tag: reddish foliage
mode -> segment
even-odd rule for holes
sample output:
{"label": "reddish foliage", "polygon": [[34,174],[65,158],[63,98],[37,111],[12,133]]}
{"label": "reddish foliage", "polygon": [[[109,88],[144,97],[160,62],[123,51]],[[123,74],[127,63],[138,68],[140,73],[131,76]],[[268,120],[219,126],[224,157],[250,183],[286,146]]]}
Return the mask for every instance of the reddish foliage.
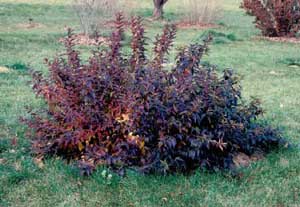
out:
{"label": "reddish foliage", "polygon": [[175,40],[176,33],[176,29],[175,25],[167,25],[164,29],[163,34],[160,36],[158,35],[154,44],[155,46],[153,50],[154,50],[155,58],[154,56],[153,64],[155,69],[162,69],[162,65],[165,61],[165,55],[169,54],[169,50],[172,45],[174,38]]}
{"label": "reddish foliage", "polygon": [[62,57],[55,58],[52,62],[48,62],[50,73],[50,77],[44,77],[36,71],[33,76],[34,84],[33,88],[38,95],[44,98],[48,106],[44,117],[33,113],[33,119],[27,122],[29,126],[35,130],[35,137],[34,148],[39,153],[51,153],[60,154],[70,158],[75,158],[79,159],[84,154],[94,154],[99,158],[108,159],[112,164],[122,160],[125,152],[134,152],[134,150],[130,151],[124,151],[123,148],[131,148],[135,143],[130,143],[127,138],[128,132],[128,128],[127,124],[121,121],[123,114],[128,113],[128,108],[131,96],[127,86],[130,79],[129,74],[125,71],[120,69],[123,61],[120,54],[122,27],[122,18],[118,15],[116,30],[111,37],[110,50],[107,52],[103,51],[94,53],[87,64],[83,65],[78,52],[74,48],[72,31],[70,31],[65,41],[66,53],[66,58]]}
{"label": "reddish foliage", "polygon": [[282,140],[277,132],[269,127],[256,123],[255,120],[262,112],[258,102],[254,101],[249,105],[243,104],[237,78],[231,70],[226,70],[221,78],[211,65],[203,65],[201,61],[202,57],[207,51],[211,37],[207,38],[203,44],[193,44],[180,50],[174,68],[170,71],[162,69],[176,33],[175,27],[170,25],[166,26],[162,35],[157,37],[154,47],[154,58],[150,61],[145,54],[145,43],[144,29],[140,18],[133,18],[131,22],[131,28],[133,35],[131,45],[133,54],[128,58],[121,53],[124,18],[119,14],[115,23],[116,27],[111,37],[109,47],[95,51],[87,63],[80,59],[80,54],[75,48],[73,35],[70,29],[65,42],[66,54],[57,57],[52,61],[47,61],[49,68],[50,76],[45,76],[38,72],[33,73],[33,88],[37,95],[45,100],[48,107],[41,111],[31,112],[32,117],[23,121],[32,129],[33,145],[34,151],[39,154],[59,155],[69,159],[80,160],[80,166],[84,173],[89,175],[97,165],[104,164],[114,169],[122,169],[127,166],[137,168],[146,173],[157,172],[161,173],[180,172],[188,172],[199,167],[204,167],[209,169],[222,168],[231,168],[233,164],[233,156],[240,152],[250,155],[257,150],[266,151],[279,145]]}
{"label": "reddish foliage", "polygon": [[300,28],[300,0],[269,0],[265,3],[261,0],[244,0],[242,6],[242,7],[246,9],[248,13],[255,16],[257,20],[255,20],[257,27],[261,30],[263,35],[273,37],[284,37],[282,36],[295,37],[299,34]]}

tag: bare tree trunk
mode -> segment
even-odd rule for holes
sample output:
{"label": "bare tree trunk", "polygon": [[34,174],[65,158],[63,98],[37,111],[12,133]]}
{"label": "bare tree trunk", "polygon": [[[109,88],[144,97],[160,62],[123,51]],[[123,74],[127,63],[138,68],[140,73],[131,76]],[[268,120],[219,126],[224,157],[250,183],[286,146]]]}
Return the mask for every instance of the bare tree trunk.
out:
{"label": "bare tree trunk", "polygon": [[163,8],[164,4],[169,0],[153,0],[154,5],[153,18],[156,19],[162,19],[163,17]]}

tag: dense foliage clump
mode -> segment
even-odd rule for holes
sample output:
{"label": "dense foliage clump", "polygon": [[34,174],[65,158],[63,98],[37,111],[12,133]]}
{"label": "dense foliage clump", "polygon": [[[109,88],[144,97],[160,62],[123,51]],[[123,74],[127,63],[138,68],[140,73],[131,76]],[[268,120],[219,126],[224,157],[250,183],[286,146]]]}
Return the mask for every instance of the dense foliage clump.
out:
{"label": "dense foliage clump", "polygon": [[300,30],[300,0],[243,0],[242,8],[245,8],[248,13],[256,17],[255,23],[257,27],[261,30],[263,35],[271,37],[298,37]]}
{"label": "dense foliage clump", "polygon": [[122,54],[122,37],[124,21],[121,15],[118,15],[115,23],[116,27],[110,39],[109,48],[101,47],[93,53],[88,62],[81,60],[79,52],[75,49],[71,30],[65,40],[66,53],[48,62],[50,75],[45,76],[35,71],[33,77],[33,88],[37,95],[45,100],[48,107],[41,111],[31,112],[32,117],[24,121],[33,131],[33,148],[35,152],[44,155],[58,155],[68,159],[79,160],[81,168],[88,174],[98,165],[105,165],[118,170],[130,167],[137,169],[145,173],[154,173],[189,172],[198,168],[215,169],[229,169],[233,167],[233,156],[241,152],[250,155],[257,151],[265,152],[281,144],[282,140],[277,131],[267,126],[259,124],[255,121],[262,111],[258,101],[254,99],[249,105],[245,104],[241,98],[241,89],[237,78],[232,70],[225,70],[220,77],[214,67],[207,64],[202,64],[202,56],[208,51],[208,45],[211,39],[208,35],[203,44],[193,44],[180,50],[176,58],[176,62],[171,70],[165,70],[164,67],[168,53],[176,35],[176,28],[170,24],[166,26],[162,35],[157,36],[154,46],[152,59],[147,58],[145,52],[146,39],[144,35],[145,32],[140,18],[132,18],[131,23],[132,39],[131,43],[132,55],[128,57]]}

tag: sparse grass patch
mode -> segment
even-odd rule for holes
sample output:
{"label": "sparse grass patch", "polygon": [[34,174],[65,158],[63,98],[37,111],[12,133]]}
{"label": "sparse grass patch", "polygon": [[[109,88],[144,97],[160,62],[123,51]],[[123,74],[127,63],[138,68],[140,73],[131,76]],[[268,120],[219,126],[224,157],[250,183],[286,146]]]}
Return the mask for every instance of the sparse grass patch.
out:
{"label": "sparse grass patch", "polygon": [[223,0],[183,0],[181,6],[179,10],[184,12],[182,19],[185,23],[193,25],[202,24],[209,24],[213,23],[222,16],[222,8]]}

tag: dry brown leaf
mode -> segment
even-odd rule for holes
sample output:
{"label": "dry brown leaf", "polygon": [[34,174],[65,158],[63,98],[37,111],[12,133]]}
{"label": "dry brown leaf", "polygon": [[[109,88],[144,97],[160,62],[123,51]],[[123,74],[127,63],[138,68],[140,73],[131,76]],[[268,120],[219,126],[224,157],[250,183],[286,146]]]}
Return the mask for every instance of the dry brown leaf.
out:
{"label": "dry brown leaf", "polygon": [[265,156],[264,155],[262,152],[256,152],[252,155],[251,155],[250,159],[252,160],[250,161],[256,161],[264,159]]}
{"label": "dry brown leaf", "polygon": [[249,156],[243,153],[240,153],[236,155],[233,159],[233,161],[237,168],[238,167],[245,167],[249,166],[251,161]]}
{"label": "dry brown leaf", "polygon": [[288,167],[289,165],[289,161],[288,160],[284,158],[280,158],[280,165],[283,167]]}
{"label": "dry brown leaf", "polygon": [[17,146],[18,141],[17,137],[14,137],[11,141],[11,145],[15,147],[16,146]]}
{"label": "dry brown leaf", "polygon": [[2,66],[0,66],[0,73],[9,73],[10,72],[9,68]]}
{"label": "dry brown leaf", "polygon": [[273,70],[269,72],[269,74],[274,75],[281,75],[275,71],[274,72]]}
{"label": "dry brown leaf", "polygon": [[22,168],[21,163],[19,162],[15,162],[14,165],[14,167],[16,171],[20,171]]}
{"label": "dry brown leaf", "polygon": [[34,163],[39,167],[37,168],[43,169],[44,168],[43,157],[37,157],[33,159]]}
{"label": "dry brown leaf", "polygon": [[298,65],[294,64],[291,64],[293,65],[289,65],[288,67],[293,68],[300,68],[300,65],[296,64]]}
{"label": "dry brown leaf", "polygon": [[2,158],[0,158],[0,164],[5,164],[6,160]]}
{"label": "dry brown leaf", "polygon": [[162,200],[163,202],[167,202],[169,200],[165,197],[163,197]]}
{"label": "dry brown leaf", "polygon": [[258,151],[256,152],[250,156],[247,155],[243,153],[239,153],[234,156],[233,159],[234,164],[237,168],[242,167],[248,167],[251,163],[252,162],[259,161],[257,160],[262,160],[264,158],[264,154],[261,152]]}
{"label": "dry brown leaf", "polygon": [[10,148],[9,153],[13,153],[12,154],[16,152],[16,150],[12,149],[11,150]]}

